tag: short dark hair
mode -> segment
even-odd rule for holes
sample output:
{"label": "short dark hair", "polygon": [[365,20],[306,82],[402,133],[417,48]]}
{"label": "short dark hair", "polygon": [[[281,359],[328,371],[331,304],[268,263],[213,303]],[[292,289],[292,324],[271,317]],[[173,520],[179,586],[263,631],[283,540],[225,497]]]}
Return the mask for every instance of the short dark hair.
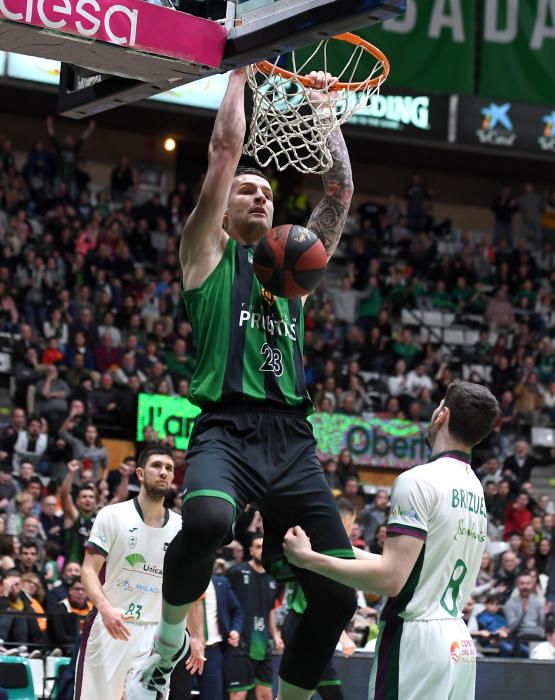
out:
{"label": "short dark hair", "polygon": [[348,499],[343,497],[337,497],[336,500],[336,505],[339,512],[341,516],[350,515],[355,515],[356,509],[352,502]]}
{"label": "short dark hair", "polygon": [[252,546],[255,540],[260,539],[264,540],[264,534],[261,532],[256,532],[251,535],[249,542],[249,546]]}
{"label": "short dark hair", "polygon": [[268,178],[262,171],[255,167],[247,166],[239,166],[236,170],[234,178],[242,175],[255,175],[265,180],[270,184],[271,184]]}
{"label": "short dark hair", "polygon": [[452,437],[471,447],[481,442],[493,429],[498,419],[500,412],[498,401],[487,388],[479,384],[468,382],[456,382],[448,385],[444,400],[444,406],[450,409],[448,430]]}
{"label": "short dark hair", "polygon": [[545,632],[546,636],[549,636],[555,633],[555,618],[551,617],[548,617],[545,623]]}
{"label": "short dark hair", "polygon": [[170,447],[163,445],[152,445],[143,449],[140,453],[137,459],[137,465],[144,469],[149,459],[153,455],[164,455],[171,458],[175,463],[174,449]]}
{"label": "short dark hair", "polygon": [[38,553],[38,546],[36,542],[32,541],[22,541],[20,545],[20,549],[25,549],[34,548],[37,553]]}
{"label": "short dark hair", "polygon": [[81,583],[81,577],[79,576],[74,576],[67,579],[66,584],[67,589],[69,589],[73,587],[76,583]]}
{"label": "short dark hair", "polygon": [[77,492],[77,496],[78,496],[84,491],[92,491],[94,492],[96,497],[96,489],[93,483],[91,482],[85,482],[78,487]]}
{"label": "short dark hair", "polygon": [[500,600],[497,594],[488,594],[485,600],[485,604],[500,604]]}

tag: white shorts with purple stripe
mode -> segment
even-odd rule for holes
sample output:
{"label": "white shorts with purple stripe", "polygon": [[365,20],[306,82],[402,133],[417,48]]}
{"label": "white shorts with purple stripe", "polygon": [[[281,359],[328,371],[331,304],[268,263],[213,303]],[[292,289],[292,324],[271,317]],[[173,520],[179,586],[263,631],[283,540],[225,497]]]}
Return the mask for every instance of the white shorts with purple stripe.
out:
{"label": "white shorts with purple stripe", "polygon": [[150,654],[157,625],[152,623],[125,622],[130,634],[127,641],[116,640],[106,631],[100,615],[95,610],[85,622],[78,656],[75,683],[74,700],[122,700],[126,681],[136,669],[142,667]]}

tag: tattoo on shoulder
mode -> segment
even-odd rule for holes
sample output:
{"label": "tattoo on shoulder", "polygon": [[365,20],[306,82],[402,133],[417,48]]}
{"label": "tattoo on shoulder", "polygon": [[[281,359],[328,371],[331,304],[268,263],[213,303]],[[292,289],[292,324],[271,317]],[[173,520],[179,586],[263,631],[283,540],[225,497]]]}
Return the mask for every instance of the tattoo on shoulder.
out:
{"label": "tattoo on shoulder", "polygon": [[338,127],[329,137],[328,146],[333,158],[333,164],[330,170],[323,175],[323,180],[325,195],[315,208],[306,227],[316,233],[324,245],[329,259],[334,252],[338,245],[349,210],[354,189],[349,154],[341,131]]}

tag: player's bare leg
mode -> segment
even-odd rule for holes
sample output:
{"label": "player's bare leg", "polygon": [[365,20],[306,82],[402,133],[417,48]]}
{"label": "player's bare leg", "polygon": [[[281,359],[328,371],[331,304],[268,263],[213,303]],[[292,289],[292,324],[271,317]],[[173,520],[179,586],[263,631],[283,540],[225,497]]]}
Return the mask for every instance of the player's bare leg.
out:
{"label": "player's bare leg", "polygon": [[289,684],[280,678],[279,681],[279,688],[277,700],[309,700],[312,698],[315,691],[305,689],[295,686]]}

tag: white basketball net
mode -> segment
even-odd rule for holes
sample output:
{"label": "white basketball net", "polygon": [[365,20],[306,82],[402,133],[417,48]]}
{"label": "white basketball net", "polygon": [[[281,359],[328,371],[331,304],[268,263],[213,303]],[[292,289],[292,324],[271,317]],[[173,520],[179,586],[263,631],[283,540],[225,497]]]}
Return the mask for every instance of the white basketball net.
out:
{"label": "white basketball net", "polygon": [[[247,67],[248,81],[253,93],[254,102],[249,136],[243,150],[245,154],[252,156],[262,168],[272,163],[280,172],[291,165],[301,173],[323,174],[331,168],[333,160],[327,144],[328,137],[336,127],[348,121],[354,113],[369,106],[373,96],[379,94],[382,81],[378,81],[376,85],[371,85],[370,80],[384,71],[383,62],[376,58],[361,46],[353,46],[353,52],[340,74],[335,76],[343,83],[352,83],[362,60],[373,62],[368,79],[357,89],[320,89],[316,91],[306,87],[299,80],[286,78],[274,70],[279,61],[280,57],[275,60],[272,71],[267,75],[256,63]],[[302,64],[298,65],[295,52],[291,52],[292,72],[296,76],[308,73],[308,67],[318,56],[318,63],[323,71],[328,72],[328,60],[327,51],[330,38],[319,43],[311,54]]]}

